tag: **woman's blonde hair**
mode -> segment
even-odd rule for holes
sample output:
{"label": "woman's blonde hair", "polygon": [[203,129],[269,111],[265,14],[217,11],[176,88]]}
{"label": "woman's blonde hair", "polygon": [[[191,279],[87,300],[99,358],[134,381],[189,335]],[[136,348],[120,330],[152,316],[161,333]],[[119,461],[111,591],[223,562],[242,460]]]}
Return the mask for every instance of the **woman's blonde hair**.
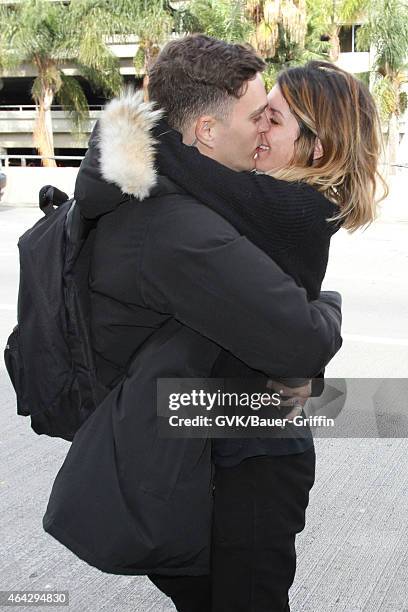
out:
{"label": "woman's blonde hair", "polygon": [[[286,69],[278,75],[277,83],[282,94],[299,124],[300,132],[295,144],[294,156],[289,166],[271,174],[277,178],[290,181],[302,181],[314,186],[339,207],[339,213],[330,221],[341,220],[343,227],[351,232],[372,222],[377,217],[377,204],[388,195],[387,185],[377,169],[382,148],[381,124],[375,102],[367,87],[351,74],[330,63],[321,61],[311,61],[305,65]],[[317,136],[321,140],[323,155],[318,159],[313,159]],[[383,190],[378,197],[377,187],[380,183]]]}

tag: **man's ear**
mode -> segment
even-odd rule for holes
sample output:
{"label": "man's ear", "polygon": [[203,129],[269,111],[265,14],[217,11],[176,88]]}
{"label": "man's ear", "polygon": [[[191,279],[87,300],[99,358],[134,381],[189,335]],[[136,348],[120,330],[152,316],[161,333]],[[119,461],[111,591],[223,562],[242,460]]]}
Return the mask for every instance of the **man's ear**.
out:
{"label": "man's ear", "polygon": [[209,116],[200,116],[196,123],[195,132],[195,144],[201,143],[200,144],[210,148],[214,148],[214,140],[215,136],[214,131],[215,121],[213,117]]}
{"label": "man's ear", "polygon": [[324,151],[323,150],[322,144],[319,138],[317,136],[315,139],[315,143],[313,156],[313,160],[321,159],[320,158],[324,156],[323,155]]}

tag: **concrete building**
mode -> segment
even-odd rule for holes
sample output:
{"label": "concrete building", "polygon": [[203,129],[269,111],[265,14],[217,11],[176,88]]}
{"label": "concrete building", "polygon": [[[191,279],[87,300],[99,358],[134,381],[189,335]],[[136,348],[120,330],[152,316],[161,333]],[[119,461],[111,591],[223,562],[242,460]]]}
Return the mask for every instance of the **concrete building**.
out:
{"label": "concrete building", "polygon": [[[30,93],[31,87],[36,74],[35,66],[25,64],[12,72],[0,72],[0,155],[35,156],[37,152],[33,147],[32,131],[33,133],[36,111]],[[83,86],[90,106],[89,120],[83,127],[83,132],[79,134],[73,132],[72,123],[66,113],[59,106],[54,106],[52,112],[55,152],[56,156],[81,157],[86,150],[88,138],[93,126],[101,111],[105,100],[95,94],[73,66],[68,63],[62,68],[67,75],[76,76]],[[341,67],[354,73],[369,73],[374,57],[371,51],[360,52],[356,51],[356,33],[361,24],[344,25],[340,32],[340,47],[341,51],[338,63]],[[125,80],[140,86],[142,81],[142,75],[135,70],[133,59],[138,49],[137,37],[118,38],[108,44],[119,60],[121,73]],[[400,122],[400,146],[398,163],[408,166],[408,137],[405,137],[405,119]],[[80,159],[59,160],[59,165],[79,166]],[[38,161],[26,157],[27,165],[37,165]],[[10,159],[7,163],[20,165],[20,160]]]}
{"label": "concrete building", "polygon": [[[16,70],[0,73],[0,155],[35,155],[36,151],[33,147],[33,140],[32,136],[36,114],[36,109],[30,93],[33,82],[37,74],[34,65],[23,64]],[[52,114],[55,150],[56,155],[74,156],[83,155],[87,145],[87,141],[93,125],[102,109],[105,99],[95,94],[84,79],[79,74],[75,67],[68,63],[62,68],[65,75],[74,76],[80,80],[86,94],[90,108],[89,121],[83,125],[83,133],[75,133],[69,117],[58,105],[52,106]],[[137,38],[123,38],[112,41],[109,46],[112,51],[119,59],[121,73],[126,81],[140,86],[143,77],[135,71],[133,60],[138,48]],[[77,160],[72,160],[72,165],[79,165]]]}

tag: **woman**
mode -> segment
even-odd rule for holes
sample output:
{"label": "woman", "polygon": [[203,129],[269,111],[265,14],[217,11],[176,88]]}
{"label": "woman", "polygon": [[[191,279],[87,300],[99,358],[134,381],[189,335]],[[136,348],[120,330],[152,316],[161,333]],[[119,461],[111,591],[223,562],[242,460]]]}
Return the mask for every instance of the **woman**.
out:
{"label": "woman", "polygon": [[[157,161],[160,171],[227,219],[242,233],[269,255],[306,290],[310,301],[318,297],[327,266],[331,236],[342,226],[352,232],[371,223],[376,217],[377,203],[387,195],[387,187],[378,171],[382,143],[380,121],[374,100],[366,86],[351,74],[330,63],[313,60],[305,65],[285,70],[278,75],[277,82],[269,94],[267,112],[271,125],[256,153],[254,162],[258,173],[237,173],[200,154],[196,149],[182,144],[180,134],[169,128],[165,121],[160,121],[153,132],[159,141]],[[214,442],[215,453],[225,466],[253,455],[255,441],[230,440],[227,444]],[[222,350],[213,375],[250,378],[252,371],[230,353]],[[267,442],[256,446],[260,453],[267,452]],[[320,385],[314,380],[314,393],[318,393]]]}
{"label": "woman", "polygon": [[[377,203],[387,195],[387,188],[378,170],[381,147],[381,127],[375,103],[367,87],[354,76],[327,62],[312,61],[305,65],[288,69],[280,73],[269,95],[267,112],[271,125],[253,161],[257,171],[264,174],[236,173],[183,145],[177,132],[170,130],[162,120],[154,130],[160,142],[157,159],[159,170],[227,218],[244,234],[266,251],[307,290],[310,300],[318,296],[327,266],[330,238],[341,226],[352,232],[371,223],[376,217]],[[288,191],[287,181],[293,183]],[[382,193],[378,194],[378,186],[382,187]]]}

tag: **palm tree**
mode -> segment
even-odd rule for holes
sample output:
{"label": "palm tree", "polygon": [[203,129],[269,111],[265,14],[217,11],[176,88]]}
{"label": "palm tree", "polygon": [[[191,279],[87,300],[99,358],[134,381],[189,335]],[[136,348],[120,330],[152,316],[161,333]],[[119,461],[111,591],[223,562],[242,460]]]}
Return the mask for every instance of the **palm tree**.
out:
{"label": "palm tree", "polygon": [[107,2],[95,0],[72,0],[70,4],[62,2],[49,2],[45,0],[25,0],[19,4],[0,6],[1,40],[0,46],[5,52],[5,63],[19,65],[23,62],[33,63],[37,71],[31,93],[37,109],[37,116],[34,134],[34,143],[40,154],[45,157],[44,165],[55,166],[54,153],[51,108],[55,98],[68,111],[76,122],[86,118],[88,113],[88,106],[85,94],[78,80],[64,73],[64,66],[68,62],[86,78],[94,89],[100,90],[105,96],[118,92],[121,86],[121,79],[118,62],[105,43],[105,38],[113,34],[117,23]]}
{"label": "palm tree", "polygon": [[147,91],[148,73],[150,68],[159,54],[161,46],[168,40],[172,32],[174,25],[174,13],[168,5],[161,0],[113,0],[116,7],[117,14],[119,18],[115,29],[130,33],[138,38],[138,50],[134,58],[135,71],[140,72],[144,75],[143,82],[143,88],[146,101],[148,97]]}
{"label": "palm tree", "polygon": [[267,65],[264,75],[264,79],[268,89],[274,84],[278,72],[290,66],[302,64],[311,59],[321,59],[327,56],[328,43],[320,41],[320,37],[316,32],[316,26],[309,14],[306,0],[247,0],[247,9],[256,28],[251,40],[253,45],[266,61]]}
{"label": "palm tree", "polygon": [[247,0],[247,9],[256,27],[252,42],[256,49],[261,53],[264,58],[273,58],[282,41],[282,35],[286,34],[288,44],[289,40],[293,45],[303,46],[305,41],[306,29],[306,11],[305,0],[282,0],[278,1],[270,0]]}
{"label": "palm tree", "polygon": [[321,57],[320,50],[312,51],[308,46],[306,12],[305,0],[192,0],[183,18],[183,22],[190,32],[199,31],[232,42],[242,42],[249,41],[256,50],[267,62],[267,68],[263,74],[265,83],[268,88],[273,84],[277,72],[286,66],[306,61],[311,58]]}
{"label": "palm tree", "polygon": [[213,37],[225,40],[228,42],[245,42],[253,34],[254,28],[254,24],[249,17],[245,0],[192,0],[188,6],[188,10],[184,12],[183,25],[190,32],[201,32]]}
{"label": "palm tree", "polygon": [[328,59],[333,62],[337,62],[340,54],[340,41],[339,37],[340,29],[343,24],[352,24],[357,20],[362,19],[370,0],[307,0],[307,10],[309,23],[312,27],[316,41],[316,36],[328,41]]}
{"label": "palm tree", "polygon": [[395,171],[395,165],[399,140],[399,118],[406,108],[406,94],[400,90],[403,84],[407,81],[408,36],[408,6],[406,0],[373,0],[368,12],[368,21],[359,31],[357,35],[357,47],[361,48],[369,45],[373,47],[375,55],[374,66],[375,76],[373,92],[377,99],[381,115],[384,123],[388,124],[387,153],[388,169],[392,175]]}

